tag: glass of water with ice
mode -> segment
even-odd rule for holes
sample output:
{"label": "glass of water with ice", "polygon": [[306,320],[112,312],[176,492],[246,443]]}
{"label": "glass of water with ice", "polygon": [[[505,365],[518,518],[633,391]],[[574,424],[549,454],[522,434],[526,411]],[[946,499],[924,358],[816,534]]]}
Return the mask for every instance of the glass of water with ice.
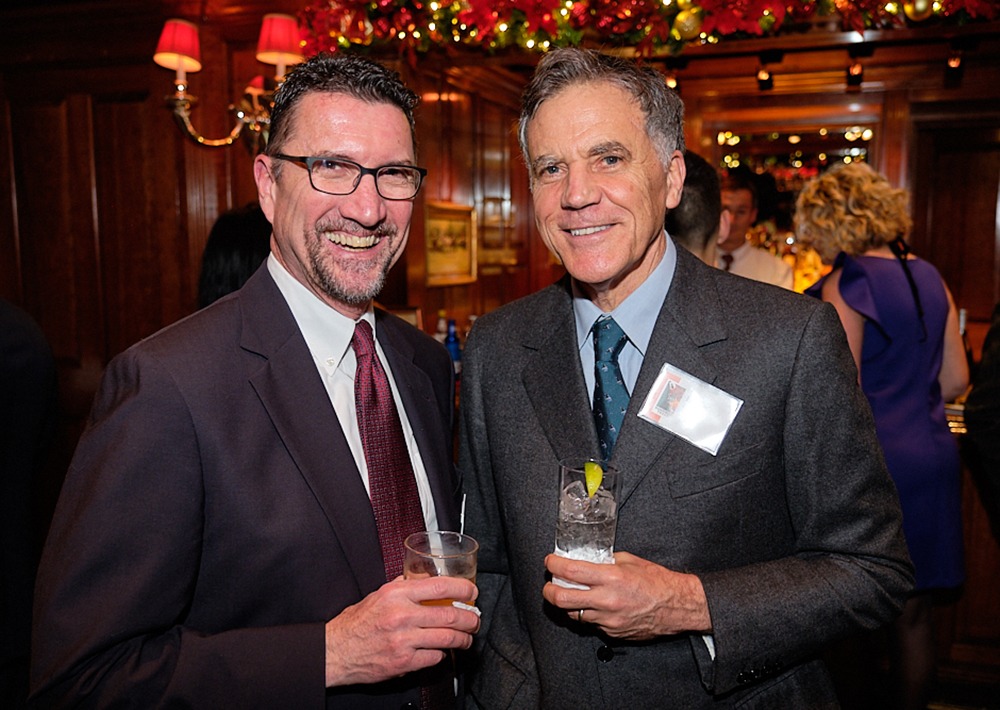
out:
{"label": "glass of water with ice", "polygon": [[[597,563],[614,564],[614,547],[619,493],[621,484],[619,471],[604,461],[587,458],[571,458],[560,461],[558,514],[555,541],[555,554],[567,558]],[[584,589],[589,587],[554,577],[553,582],[565,587]]]}

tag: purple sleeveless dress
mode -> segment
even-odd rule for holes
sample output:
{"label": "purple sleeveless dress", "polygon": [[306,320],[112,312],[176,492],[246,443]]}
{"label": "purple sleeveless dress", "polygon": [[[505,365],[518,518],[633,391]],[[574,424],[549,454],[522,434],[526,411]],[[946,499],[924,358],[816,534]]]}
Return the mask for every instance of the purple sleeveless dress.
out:
{"label": "purple sleeveless dress", "polygon": [[[871,405],[886,462],[898,490],[903,513],[905,537],[915,569],[917,590],[957,587],[964,581],[959,452],[957,444],[946,423],[944,404],[937,379],[942,363],[944,333],[948,312],[948,301],[941,277],[933,265],[918,258],[907,261],[924,311],[922,327],[911,288],[898,258],[851,257],[841,253],[833,268],[842,268],[839,290],[846,303],[865,318],[861,365],[861,385]],[[821,296],[822,280],[806,291],[812,296]]]}

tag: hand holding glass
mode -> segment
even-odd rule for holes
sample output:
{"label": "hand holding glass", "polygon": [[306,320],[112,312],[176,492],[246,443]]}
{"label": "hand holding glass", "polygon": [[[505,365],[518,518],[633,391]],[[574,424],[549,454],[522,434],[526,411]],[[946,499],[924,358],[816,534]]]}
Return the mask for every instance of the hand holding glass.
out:
{"label": "hand holding glass", "polygon": [[[620,472],[605,462],[586,458],[563,459],[560,463],[559,498],[555,546],[555,554],[566,558],[597,563],[614,564],[614,549],[620,481]],[[553,577],[552,582],[561,586],[580,589],[589,589],[584,585]]]}
{"label": "hand holding glass", "polygon": [[[417,579],[438,576],[458,577],[468,579],[474,584],[476,580],[477,557],[479,546],[476,540],[462,533],[445,531],[415,532],[405,539],[404,575],[405,579]],[[444,599],[423,602],[428,605],[451,605],[453,601],[471,605],[473,600],[458,600]]]}

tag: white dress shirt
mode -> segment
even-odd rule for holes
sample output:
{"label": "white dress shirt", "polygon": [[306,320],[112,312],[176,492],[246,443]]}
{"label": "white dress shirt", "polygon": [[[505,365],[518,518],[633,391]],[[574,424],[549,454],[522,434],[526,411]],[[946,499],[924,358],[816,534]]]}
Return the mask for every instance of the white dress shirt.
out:
{"label": "white dress shirt", "polygon": [[[753,246],[748,240],[728,254],[733,257],[733,261],[728,271],[737,275],[782,287],[791,290],[794,282],[792,268],[783,260],[764,249]],[[719,268],[726,269],[722,257],[725,252],[718,250],[716,264]]]}
{"label": "white dress shirt", "polygon": [[[267,260],[268,270],[285,299],[308,347],[350,448],[366,489],[370,496],[369,476],[356,415],[354,385],[356,358],[351,343],[356,322],[327,305],[289,273],[272,253]],[[368,321],[374,333],[377,354],[389,380],[415,477],[427,530],[438,530],[437,518],[429,483],[407,414],[402,405],[392,372],[379,343],[373,309],[370,305],[362,318]]]}

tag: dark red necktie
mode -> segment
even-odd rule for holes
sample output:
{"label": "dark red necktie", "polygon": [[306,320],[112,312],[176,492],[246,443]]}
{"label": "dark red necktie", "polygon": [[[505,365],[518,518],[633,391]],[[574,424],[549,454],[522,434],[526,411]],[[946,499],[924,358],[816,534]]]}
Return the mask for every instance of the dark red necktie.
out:
{"label": "dark red necktie", "polygon": [[[356,414],[368,469],[370,497],[379,536],[387,582],[402,574],[404,553],[403,541],[409,534],[426,529],[412,465],[388,379],[377,356],[371,326],[366,320],[360,320],[356,325],[352,345],[356,355],[355,394]],[[420,710],[448,710],[456,705],[450,659],[446,659],[441,665],[421,671]]]}
{"label": "dark red necktie", "polygon": [[364,453],[368,469],[370,497],[378,531],[387,582],[402,574],[404,552],[403,541],[411,533],[423,530],[425,526],[414,474],[388,379],[377,356],[371,326],[367,321],[361,320],[356,325],[352,343],[357,359],[357,368],[355,378],[355,396],[356,412]]}
{"label": "dark red necktie", "polygon": [[729,271],[734,260],[733,254],[727,254],[723,253],[720,257],[724,264],[724,270]]}

